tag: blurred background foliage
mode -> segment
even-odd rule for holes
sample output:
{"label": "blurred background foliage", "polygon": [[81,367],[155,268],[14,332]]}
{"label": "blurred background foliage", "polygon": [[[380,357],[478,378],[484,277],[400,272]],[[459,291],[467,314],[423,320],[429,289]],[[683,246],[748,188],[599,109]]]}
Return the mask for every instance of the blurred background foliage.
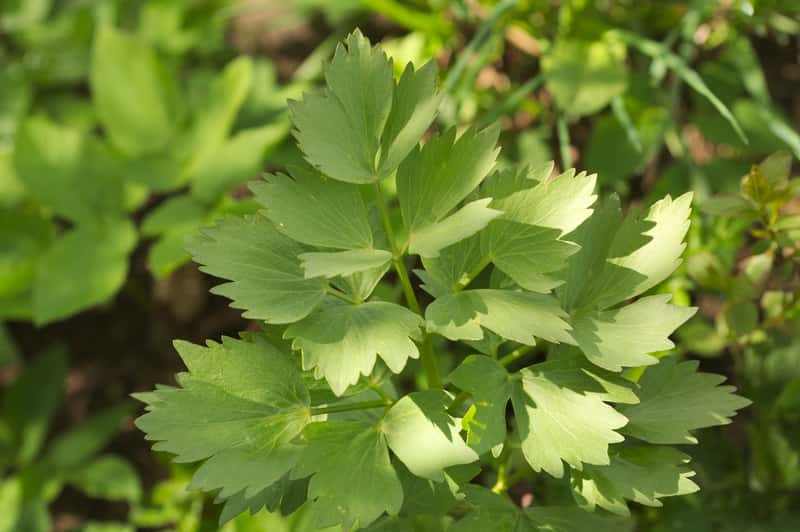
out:
{"label": "blurred background foliage", "polygon": [[[641,530],[746,531],[800,530],[800,267],[800,183],[793,172],[800,157],[800,2],[793,0],[158,0],[0,0],[0,382],[3,386],[0,425],[0,531],[116,531],[166,527],[182,531],[215,530],[219,509],[201,496],[186,492],[190,472],[153,453],[133,427],[128,395],[171,380],[178,367],[170,342],[175,337],[197,341],[254,327],[207,292],[210,282],[187,260],[184,238],[224,214],[256,211],[243,184],[260,173],[297,159],[284,102],[317,85],[337,41],[357,25],[394,58],[398,76],[405,62],[438,62],[445,93],[436,126],[502,123],[502,164],[546,162],[597,172],[601,186],[635,209],[666,193],[694,192],[695,209],[684,264],[678,274],[658,289],[701,310],[676,336],[677,351],[730,378],[755,403],[729,426],[705,432],[703,445],[692,450],[702,491],[633,516]],[[289,518],[264,513],[234,519],[224,530],[301,532],[314,529],[303,508]],[[571,497],[568,485],[519,479],[509,492],[520,504]],[[418,530],[437,529],[420,515]]]}

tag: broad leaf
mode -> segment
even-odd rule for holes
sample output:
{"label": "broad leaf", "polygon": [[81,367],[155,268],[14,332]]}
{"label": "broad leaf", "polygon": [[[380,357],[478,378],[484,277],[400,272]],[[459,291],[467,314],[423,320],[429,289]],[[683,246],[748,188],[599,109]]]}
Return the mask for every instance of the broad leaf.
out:
{"label": "broad leaf", "polygon": [[507,339],[534,346],[536,336],[551,342],[573,342],[569,333],[570,327],[564,319],[566,315],[559,305],[557,300],[549,296],[508,290],[478,289],[446,295],[435,300],[426,310],[428,329],[452,340],[480,340],[483,336],[482,326]]}
{"label": "broad leaf", "polygon": [[105,455],[92,461],[69,478],[70,483],[90,497],[103,499],[111,501],[119,501],[138,502],[141,496],[141,486],[135,470],[127,461],[112,455]]}
{"label": "broad leaf", "polygon": [[380,145],[380,139],[392,105],[394,83],[391,64],[384,52],[376,48],[371,48],[369,42],[358,30],[348,36],[344,43],[338,46],[333,60],[325,69],[326,88],[320,91],[304,95],[302,100],[289,102],[294,128],[294,135],[308,162],[323,173],[336,180],[354,183],[365,183],[377,180],[376,158]]}
{"label": "broad leaf", "polygon": [[659,360],[650,353],[674,348],[674,344],[668,338],[671,333],[695,314],[696,309],[667,304],[672,296],[661,294],[642,298],[631,304],[609,311],[594,311],[576,316],[572,322],[574,339],[588,359],[599,366],[612,371],[620,371],[623,367],[646,366],[657,364]]}
{"label": "broad leaf", "polygon": [[673,357],[666,357],[655,366],[647,369],[639,382],[641,388],[639,404],[622,406],[620,410],[631,422],[621,431],[626,434],[651,443],[664,444],[694,444],[698,441],[689,431],[707,427],[728,424],[736,411],[749,405],[750,401],[733,393],[735,387],[721,384],[726,378],[716,374],[697,372],[698,361],[679,362]]}
{"label": "broad leaf", "polygon": [[[589,245],[586,255],[577,254],[577,264],[581,265],[586,284],[578,306],[590,305],[602,309],[638,295],[666,279],[681,263],[681,256],[685,247],[683,240],[689,226],[689,218],[692,194],[687,193],[673,200],[670,195],[653,204],[645,218],[630,214],[621,224],[609,243],[607,236],[593,245],[586,241],[600,229],[599,225],[587,228],[586,232],[574,237],[580,246]],[[612,205],[608,217],[597,221],[607,223],[616,217]],[[608,247],[605,251],[600,247],[608,241]]]}
{"label": "broad leaf", "polygon": [[349,184],[332,181],[312,171],[296,167],[291,170],[291,177],[281,174],[269,176],[268,180],[251,184],[251,188],[256,195],[256,200],[266,208],[264,213],[280,231],[295,240],[309,245],[343,249],[372,248],[373,237],[366,208],[357,187]]}
{"label": "broad leaf", "polygon": [[347,530],[354,526],[365,528],[385,512],[395,516],[400,510],[403,499],[402,485],[391,463],[385,437],[379,426],[373,423],[358,421],[328,421],[308,425],[304,432],[305,447],[299,468],[305,473],[313,473],[308,489],[308,498],[313,501],[318,526],[325,527],[340,524]]}
{"label": "broad leaf", "polygon": [[245,490],[245,496],[253,496],[279,479],[291,469],[300,457],[300,448],[291,442],[301,432],[310,418],[310,399],[299,372],[288,356],[281,353],[265,340],[244,341],[223,337],[222,343],[208,342],[207,348],[181,341],[174,343],[189,371],[178,376],[180,388],[164,387],[137,397],[148,405],[148,412],[137,420],[137,426],[146,433],[149,440],[155,441],[154,449],[175,454],[177,462],[204,462],[192,479],[192,487],[208,491],[220,489],[220,497],[228,497]]}
{"label": "broad leaf", "polygon": [[306,279],[297,256],[306,249],[278,232],[269,221],[259,215],[242,218],[229,218],[212,228],[204,230],[204,235],[197,238],[188,248],[195,260],[201,264],[201,271],[232,281],[213,288],[212,292],[230,298],[232,307],[245,310],[244,316],[253,319],[260,319],[270,323],[291,323],[308,315],[324,298],[328,284],[322,279]]}
{"label": "broad leaf", "polygon": [[563,476],[563,461],[573,468],[581,470],[583,463],[605,465],[609,463],[608,448],[610,444],[621,442],[624,438],[616,431],[628,423],[626,418],[603,401],[604,397],[591,393],[581,386],[576,386],[572,379],[564,380],[562,372],[550,373],[546,364],[529,367],[520,371],[520,379],[513,389],[512,400],[522,444],[522,451],[534,471],[544,470],[558,479]]}
{"label": "broad leaf", "polygon": [[367,270],[381,268],[391,261],[393,255],[389,251],[374,249],[357,249],[337,252],[309,252],[300,254],[301,265],[307,278],[323,277],[328,278],[339,276],[347,276]]}
{"label": "broad leaf", "polygon": [[383,420],[383,428],[389,447],[414,475],[438,481],[444,480],[443,469],[455,465],[472,463],[478,459],[478,455],[466,445],[459,434],[460,425],[456,419],[448,415],[447,409],[453,397],[441,390],[409,393],[393,405]]}
{"label": "broad leaf", "polygon": [[623,93],[627,86],[627,72],[625,62],[625,46],[609,39],[592,42],[560,39],[542,59],[542,68],[547,88],[553,95],[560,109],[574,117],[592,114],[606,106],[614,97]]}
{"label": "broad leaf", "polygon": [[622,448],[612,459],[608,466],[586,465],[582,472],[573,471],[571,480],[576,498],[581,506],[593,511],[598,506],[614,513],[626,516],[630,514],[627,503],[628,500],[648,506],[659,507],[663,505],[659,498],[695,493],[699,488],[691,479],[696,473],[687,467],[690,457],[669,447],[647,446]]}
{"label": "broad leaf", "polygon": [[[416,233],[442,220],[479,185],[492,169],[499,151],[495,146],[499,132],[497,126],[481,130],[469,129],[457,139],[454,127],[430,140],[421,148],[414,149],[399,168],[397,175],[397,193],[404,222],[408,232],[409,242],[413,245]],[[473,224],[473,233],[483,226]],[[445,247],[451,241],[442,243]]]}
{"label": "broad leaf", "polygon": [[410,253],[419,255],[423,257],[436,257],[442,249],[470,237],[485,227],[493,220],[502,214],[502,212],[488,207],[491,200],[487,198],[470,202],[453,214],[434,224],[425,227],[417,231],[410,236],[408,249]]}
{"label": "broad leaf", "polygon": [[128,255],[136,244],[136,232],[129,220],[105,220],[96,224],[78,226],[65,234],[48,248],[40,258],[33,290],[34,319],[39,324],[50,323],[109,300],[122,286],[127,276],[128,268]]}
{"label": "broad leaf", "polygon": [[335,304],[292,325],[286,331],[284,336],[293,339],[292,346],[302,352],[304,369],[315,369],[316,378],[326,378],[335,394],[340,395],[351,385],[356,383],[361,375],[370,375],[379,355],[393,372],[398,373],[404,368],[408,358],[418,358],[419,352],[412,339],[418,337],[422,319],[407,309],[391,303],[376,301],[357,305]]}
{"label": "broad leaf", "polygon": [[99,29],[95,38],[90,75],[92,95],[98,117],[115,146],[130,156],[137,156],[162,148],[174,134],[179,113],[177,84],[169,72],[161,63],[155,52],[139,39],[104,24]]}
{"label": "broad leaf", "polygon": [[436,91],[437,77],[438,72],[434,61],[430,61],[416,71],[409,62],[395,88],[391,111],[388,117],[381,142],[381,160],[378,174],[382,177],[389,175],[418,143],[434,118],[440,99]]}

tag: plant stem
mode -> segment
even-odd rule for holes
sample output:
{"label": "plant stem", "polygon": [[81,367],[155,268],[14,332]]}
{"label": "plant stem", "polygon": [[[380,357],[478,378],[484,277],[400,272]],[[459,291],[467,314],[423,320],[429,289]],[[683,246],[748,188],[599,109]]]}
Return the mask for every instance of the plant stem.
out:
{"label": "plant stem", "polygon": [[511,457],[511,453],[505,447],[500,457],[500,463],[498,469],[498,475],[495,484],[492,486],[491,491],[496,494],[501,494],[505,492],[509,486],[507,479]]}
{"label": "plant stem", "polygon": [[462,391],[455,396],[448,409],[448,413],[452,416],[458,415],[458,411],[465,402],[466,402],[470,395],[468,392]]}
{"label": "plant stem", "polygon": [[478,47],[480,47],[489,35],[500,18],[509,10],[517,5],[518,0],[504,0],[496,5],[493,10],[482,24],[469,43],[461,52],[446,78],[442,88],[442,93],[449,93],[455,86],[458,82],[466,67],[468,61]]}
{"label": "plant stem", "polygon": [[[388,205],[380,187],[380,183],[375,181],[377,203],[380,211],[384,228],[393,256],[392,262],[402,286],[407,303],[412,311],[423,317],[423,313],[418,301],[402,256],[397,245],[390,218]],[[422,365],[425,372],[429,388],[442,388],[442,382],[436,358],[431,345],[429,336],[425,332],[420,343],[420,356]]]}
{"label": "plant stem", "polygon": [[500,364],[506,367],[529,353],[533,350],[533,346],[529,346],[525,345],[518,348],[514,350],[508,354],[499,359]]}
{"label": "plant stem", "polygon": [[386,402],[391,403],[393,402],[393,398],[382,389],[380,385],[372,381],[368,381],[367,384],[370,388]]}
{"label": "plant stem", "polygon": [[351,411],[362,410],[377,408],[383,408],[391,406],[392,402],[381,399],[382,400],[376,400],[343,404],[326,406],[317,406],[311,407],[311,416]]}
{"label": "plant stem", "polygon": [[347,294],[333,287],[329,287],[327,290],[327,293],[332,296],[352,304],[360,304],[361,302],[351,297]]}
{"label": "plant stem", "polygon": [[567,122],[563,113],[559,113],[557,119],[557,133],[559,144],[561,161],[563,166],[562,171],[566,171],[574,166],[570,152],[570,140]]}

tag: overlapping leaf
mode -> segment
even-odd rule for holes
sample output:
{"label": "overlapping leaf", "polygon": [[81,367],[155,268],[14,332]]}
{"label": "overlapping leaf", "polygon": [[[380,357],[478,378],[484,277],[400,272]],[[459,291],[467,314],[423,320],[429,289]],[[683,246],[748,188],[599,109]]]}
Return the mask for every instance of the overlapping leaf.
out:
{"label": "overlapping leaf", "polygon": [[247,341],[223,338],[222,343],[208,342],[207,348],[184,342],[176,342],[175,346],[190,372],[178,375],[179,388],[165,387],[137,396],[148,405],[148,412],[137,420],[137,426],[147,434],[148,439],[155,441],[154,449],[174,453],[177,461],[188,462],[204,461],[192,480],[192,487],[209,491],[221,489],[220,497],[228,497],[244,491],[247,496],[253,496],[281,478],[296,464],[300,456],[300,448],[292,442],[301,432],[310,418],[310,399],[299,373],[290,359],[264,340]]}
{"label": "overlapping leaf", "polygon": [[582,472],[572,471],[572,483],[578,502],[587,509],[592,510],[597,506],[621,515],[629,515],[628,500],[648,506],[658,507],[662,506],[661,498],[698,492],[699,488],[691,479],[696,473],[687,467],[690,457],[669,447],[654,446],[622,448],[613,456],[608,466],[585,466]]}
{"label": "overlapping leaf", "polygon": [[706,427],[728,424],[736,411],[749,405],[750,401],[733,393],[735,388],[729,385],[720,385],[726,378],[716,374],[697,372],[698,361],[677,362],[673,356],[661,360],[659,364],[647,370],[639,381],[641,388],[639,404],[621,406],[620,410],[631,422],[622,430],[626,434],[651,443],[662,444],[692,444],[698,442],[690,431]]}
{"label": "overlapping leaf", "polygon": [[212,292],[230,298],[232,307],[245,310],[245,317],[264,320],[269,323],[292,323],[308,315],[324,298],[328,284],[321,278],[307,280],[296,256],[306,249],[276,230],[269,221],[259,215],[242,218],[231,217],[208,229],[189,246],[189,250],[204,272],[232,281],[213,288]]}
{"label": "overlapping leaf", "polygon": [[315,369],[316,378],[325,378],[335,393],[340,396],[349,385],[355,384],[362,375],[370,375],[379,355],[393,372],[398,373],[404,368],[408,358],[416,358],[420,355],[412,339],[418,337],[422,319],[405,308],[391,303],[375,301],[358,305],[334,304],[292,325],[286,330],[285,337],[293,339],[292,346],[302,352],[304,369]]}

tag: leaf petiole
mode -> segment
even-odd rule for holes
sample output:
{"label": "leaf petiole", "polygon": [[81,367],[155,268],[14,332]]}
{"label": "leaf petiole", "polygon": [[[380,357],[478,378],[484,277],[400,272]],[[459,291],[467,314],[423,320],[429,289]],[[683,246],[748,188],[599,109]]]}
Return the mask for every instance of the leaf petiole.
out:
{"label": "leaf petiole", "polygon": [[326,414],[345,412],[378,408],[384,408],[392,405],[392,402],[381,399],[382,400],[377,400],[358,402],[343,404],[324,406],[317,406],[311,407],[311,415],[314,416]]}

